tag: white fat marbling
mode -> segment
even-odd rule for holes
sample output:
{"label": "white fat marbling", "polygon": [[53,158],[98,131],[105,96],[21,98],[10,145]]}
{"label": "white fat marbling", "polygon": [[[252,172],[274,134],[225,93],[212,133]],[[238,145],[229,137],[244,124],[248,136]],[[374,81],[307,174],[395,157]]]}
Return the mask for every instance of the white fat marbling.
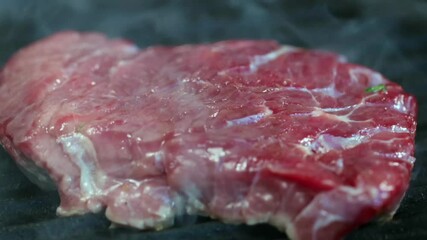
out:
{"label": "white fat marbling", "polygon": [[313,141],[309,142],[304,139],[303,138],[303,142],[316,152],[325,153],[331,151],[329,150],[338,149],[347,149],[352,148],[358,145],[364,141],[368,136],[364,136],[357,134],[350,137],[343,137],[335,136],[328,134],[322,134]]}
{"label": "white fat marbling", "polygon": [[402,113],[408,114],[410,109],[409,108],[406,104],[407,102],[404,95],[400,95],[394,99],[394,104],[392,105],[393,109],[394,109]]}
{"label": "white fat marbling", "polygon": [[196,214],[202,212],[204,212],[206,208],[204,204],[200,201],[201,195],[201,193],[198,187],[193,183],[187,182],[189,183],[185,184],[184,195],[187,201],[187,203],[185,206],[185,210],[189,215]]}
{"label": "white fat marbling", "polygon": [[274,215],[270,217],[269,222],[272,225],[276,227],[280,230],[285,231],[289,238],[292,239],[299,240],[297,237],[295,226],[294,227],[293,221],[290,216],[289,216],[284,212],[279,212]]}
{"label": "white fat marbling", "polygon": [[249,202],[247,200],[243,200],[241,201],[230,203],[228,203],[225,207],[225,209],[232,210],[240,209],[244,208],[248,208],[249,206]]}
{"label": "white fat marbling", "polygon": [[96,167],[95,166],[97,157],[95,149],[90,139],[80,133],[75,132],[69,135],[61,136],[56,140],[61,144],[64,151],[75,164],[79,167],[80,171],[80,186],[83,199],[84,198],[90,198],[97,195],[101,194],[102,190],[98,186],[100,180],[104,179],[98,175],[95,171]]}
{"label": "white fat marbling", "polygon": [[299,48],[291,46],[284,45],[278,49],[263,55],[254,56],[251,61],[249,67],[250,73],[253,73],[257,71],[259,67],[269,62],[274,60],[280,56],[288,53],[297,51],[300,49]]}
{"label": "white fat marbling", "polygon": [[[346,220],[344,217],[336,214],[333,214],[324,210],[320,210],[319,212],[319,216],[316,217],[316,220],[313,226],[313,234],[316,234],[319,230],[324,228],[335,222],[345,222]],[[312,238],[315,239],[317,238]]]}
{"label": "white fat marbling", "polygon": [[395,133],[408,133],[409,131],[408,129],[397,125],[394,125],[389,128],[381,127],[377,127],[368,129],[364,129],[355,134],[348,137],[335,136],[330,134],[320,134],[315,137],[306,137],[300,140],[300,144],[304,147],[311,151],[322,153],[326,153],[332,150],[337,149],[348,149],[353,148],[365,142],[369,139],[374,135],[384,131],[389,131]]}
{"label": "white fat marbling", "polygon": [[335,84],[332,84],[328,86],[323,88],[317,88],[311,89],[312,92],[319,93],[330,96],[336,98],[343,96],[344,94],[338,91],[336,88]]}
{"label": "white fat marbling", "polygon": [[356,83],[360,82],[360,77],[365,77],[369,79],[369,85],[370,87],[375,86],[386,83],[386,81],[381,74],[378,73],[366,68],[362,67],[354,67],[349,70],[349,74],[352,81],[352,82]]}
{"label": "white fat marbling", "polygon": [[214,148],[208,148],[207,151],[210,155],[209,156],[209,160],[214,162],[217,163],[219,162],[222,157],[226,155],[226,151],[224,151],[224,149],[220,147],[216,147]]}
{"label": "white fat marbling", "polygon": [[155,152],[147,152],[145,155],[145,157],[150,158],[154,157],[154,161],[156,168],[164,170],[163,160],[164,162],[164,155],[163,151],[157,151]]}
{"label": "white fat marbling", "polygon": [[227,126],[229,127],[239,125],[247,125],[251,124],[256,123],[262,119],[272,114],[273,112],[272,110],[266,107],[265,107],[264,111],[260,113],[252,115],[237,119],[227,121]]}

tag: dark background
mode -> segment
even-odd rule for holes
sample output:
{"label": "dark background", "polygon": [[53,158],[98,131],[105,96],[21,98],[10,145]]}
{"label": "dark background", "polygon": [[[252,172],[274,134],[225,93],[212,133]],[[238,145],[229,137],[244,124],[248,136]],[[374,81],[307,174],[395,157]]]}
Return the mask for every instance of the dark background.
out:
{"label": "dark background", "polygon": [[[86,31],[101,31],[112,37],[124,37],[132,40],[142,47],[157,44],[176,44],[210,42],[225,39],[247,38],[258,39],[275,39],[280,42],[310,48],[320,48],[334,51],[346,56],[351,61],[366,65],[381,72],[390,79],[399,83],[408,91],[416,95],[419,102],[419,117],[416,144],[416,163],[410,188],[399,210],[392,221],[384,223],[371,223],[351,233],[347,240],[427,240],[427,171],[426,167],[427,121],[427,1],[395,0],[330,1],[230,0],[226,1],[206,0],[193,1],[187,0],[127,0],[123,1],[93,0],[0,0],[0,67],[17,50],[35,40],[64,29],[74,29]],[[7,154],[0,150],[0,239],[139,239],[143,240],[192,239],[219,240],[284,239],[285,235],[266,225],[248,227],[229,225],[201,218],[196,224],[180,226],[160,232],[143,232],[126,229],[108,230],[109,222],[100,214],[91,214],[66,218],[57,218],[54,213],[59,201],[56,192],[42,192],[21,174]]]}

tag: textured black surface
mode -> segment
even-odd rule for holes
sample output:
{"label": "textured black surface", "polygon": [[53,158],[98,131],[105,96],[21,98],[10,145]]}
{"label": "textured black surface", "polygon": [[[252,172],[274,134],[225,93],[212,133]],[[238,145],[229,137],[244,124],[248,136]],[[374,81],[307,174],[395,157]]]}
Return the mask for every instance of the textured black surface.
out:
{"label": "textured black surface", "polygon": [[[234,38],[275,39],[280,42],[305,47],[333,50],[347,56],[349,60],[369,66],[381,72],[391,79],[403,85],[406,90],[416,95],[420,105],[416,152],[417,160],[410,189],[393,220],[385,223],[371,223],[355,231],[346,238],[350,240],[427,240],[427,147],[427,78],[427,3],[422,1],[375,1],[371,0],[357,1],[285,1],[275,0],[253,1],[245,0],[215,1],[129,0],[123,1],[87,0],[18,0],[12,1],[0,0],[0,66],[18,49],[37,39],[63,29],[92,30],[103,32],[113,37],[123,36],[132,40],[142,47],[155,44],[177,44],[207,42]],[[59,202],[56,192],[43,192],[25,178],[5,152],[0,151],[0,239],[117,239],[166,240],[171,239],[240,240],[263,239],[267,240],[286,239],[285,235],[268,226],[234,226],[199,218],[196,224],[181,226],[159,232],[143,232],[127,229],[108,229],[109,223],[101,214],[59,218],[55,216],[55,209]]]}

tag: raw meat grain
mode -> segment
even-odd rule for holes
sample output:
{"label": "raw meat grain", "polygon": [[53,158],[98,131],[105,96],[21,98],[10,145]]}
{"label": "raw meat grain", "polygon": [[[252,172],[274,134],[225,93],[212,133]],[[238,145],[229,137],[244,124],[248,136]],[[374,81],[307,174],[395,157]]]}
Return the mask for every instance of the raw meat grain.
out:
{"label": "raw meat grain", "polygon": [[[414,159],[414,140],[416,125],[416,103],[414,97],[404,92],[401,87],[368,68],[345,62],[344,58],[328,52],[302,49],[280,45],[273,41],[225,41],[211,44],[170,47],[151,47],[141,51],[131,43],[123,40],[109,40],[97,33],[62,32],[37,42],[17,53],[6,65],[0,74],[0,134],[2,144],[31,178],[45,186],[52,180],[60,193],[61,203],[57,211],[61,216],[106,210],[106,216],[113,222],[141,229],[161,229],[173,225],[175,218],[183,214],[203,214],[231,223],[269,223],[286,232],[292,240],[338,240],[348,232],[380,215],[393,214],[408,186]],[[365,90],[382,84],[385,88],[376,92]]]}

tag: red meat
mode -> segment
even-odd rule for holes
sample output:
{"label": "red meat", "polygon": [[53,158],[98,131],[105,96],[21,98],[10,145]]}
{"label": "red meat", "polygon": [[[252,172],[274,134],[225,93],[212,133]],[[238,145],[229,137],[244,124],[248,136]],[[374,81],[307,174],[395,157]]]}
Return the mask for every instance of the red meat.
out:
{"label": "red meat", "polygon": [[308,240],[339,239],[349,231],[380,215],[391,214],[395,211],[408,186],[414,159],[414,138],[416,126],[416,100],[399,86],[370,69],[346,62],[343,58],[332,53],[281,46],[273,41],[225,41],[211,44],[170,47],[151,47],[140,51],[131,43],[121,40],[109,40],[97,33],[62,32],[37,42],[17,53],[6,65],[0,75],[0,135],[2,144],[23,168],[39,182],[48,182],[45,171],[56,185],[62,199],[57,214],[66,215],[100,211],[106,208],[106,216],[113,222],[142,229],[171,227],[175,217],[184,214],[202,214],[233,223],[269,223],[286,232],[291,239]]}

